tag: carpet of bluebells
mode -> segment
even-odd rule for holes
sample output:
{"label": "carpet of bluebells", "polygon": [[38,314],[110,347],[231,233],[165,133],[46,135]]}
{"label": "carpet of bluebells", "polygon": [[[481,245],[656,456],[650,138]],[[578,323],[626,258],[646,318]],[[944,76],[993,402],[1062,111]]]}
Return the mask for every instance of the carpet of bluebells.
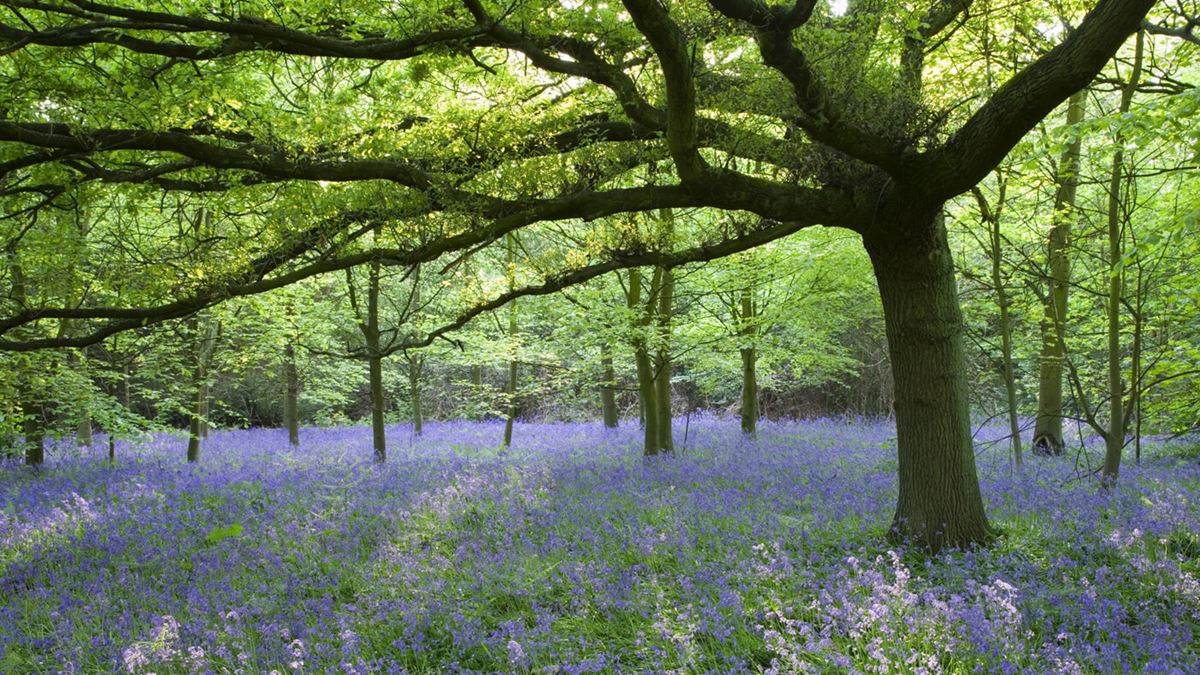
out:
{"label": "carpet of bluebells", "polygon": [[929,554],[888,544],[885,535],[897,492],[894,431],[889,422],[853,419],[765,424],[757,441],[742,439],[735,420],[691,419],[676,457],[642,461],[637,429],[606,430],[595,424],[519,425],[512,449],[498,453],[499,424],[431,423],[417,440],[403,427],[391,428],[389,462],[373,465],[367,429],[305,429],[302,448],[292,450],[279,430],[227,431],[209,436],[199,465],[184,464],[184,441],[169,436],[118,446],[115,466],[104,461],[105,450],[55,449],[43,470],[0,466],[0,673],[726,672],[1025,673],[1200,672],[1200,463],[1183,448],[1162,444],[1148,449],[1140,467],[1128,461],[1115,492],[1101,492],[1091,471],[1101,449],[1083,446],[1058,459],[1032,458],[1023,476],[1009,469],[1003,443],[979,443],[981,479],[991,519],[1005,534],[989,549]]}

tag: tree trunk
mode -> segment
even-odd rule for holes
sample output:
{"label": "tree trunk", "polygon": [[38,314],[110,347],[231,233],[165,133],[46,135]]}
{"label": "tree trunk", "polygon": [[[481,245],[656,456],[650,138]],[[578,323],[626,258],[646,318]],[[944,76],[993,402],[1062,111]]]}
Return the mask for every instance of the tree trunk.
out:
{"label": "tree trunk", "polygon": [[[37,358],[30,358],[18,375],[17,382],[20,409],[22,418],[21,424],[24,446],[25,465],[40,466],[45,460],[44,437],[44,412],[40,389],[36,385],[33,371],[37,366]],[[10,298],[20,307],[26,306],[28,293],[21,263],[16,251],[15,240],[6,250],[11,280]]]}
{"label": "tree trunk", "polygon": [[[506,391],[508,395],[508,401],[502,446],[506,449],[511,445],[514,425],[517,408],[516,399],[518,376],[518,365],[515,342],[518,329],[517,302],[514,298],[510,303],[508,333],[511,350]],[[515,273],[515,235],[509,233],[506,238],[507,248],[508,278],[509,292],[514,291],[516,286]]]}
{"label": "tree trunk", "polygon": [[1142,442],[1141,390],[1143,383],[1142,362],[1143,340],[1144,336],[1143,293],[1140,271],[1135,291],[1138,297],[1136,311],[1134,315],[1133,339],[1131,351],[1131,389],[1126,427],[1129,428],[1129,417],[1133,418],[1133,431],[1135,464],[1140,465]]}
{"label": "tree trunk", "polygon": [[299,446],[300,442],[298,410],[299,380],[295,357],[294,347],[290,340],[284,347],[284,369],[285,387],[284,420],[288,435],[289,444],[294,447]]}
{"label": "tree trunk", "polygon": [[420,380],[423,368],[423,358],[415,355],[410,358],[409,365],[409,379],[410,401],[413,429],[413,435],[418,436],[423,434],[423,414],[421,398]]}
{"label": "tree trunk", "polygon": [[[1033,437],[1033,449],[1036,454],[1059,455],[1064,451],[1063,430],[1063,368],[1065,357],[1065,323],[1067,315],[1070,274],[1070,260],[1069,253],[1082,143],[1082,134],[1073,134],[1060,159],[1051,229],[1048,236],[1048,258],[1049,280],[1041,330],[1041,351],[1039,363],[1039,383],[1038,410]],[[1082,90],[1069,98],[1066,125],[1071,126],[1079,124],[1084,118],[1087,90]]]}
{"label": "tree trunk", "polygon": [[1001,178],[997,202],[994,209],[990,208],[981,191],[977,189],[974,192],[980,207],[982,220],[989,224],[991,275],[999,312],[999,328],[1001,339],[1001,373],[1006,395],[1006,403],[1013,463],[1019,471],[1023,466],[1023,459],[1016,391],[1016,382],[1012,352],[1012,333],[1009,309],[1010,301],[1008,296],[1002,271],[1002,242],[1000,219],[1004,206],[1006,191],[1006,182]]}
{"label": "tree trunk", "polygon": [[[642,274],[640,269],[634,268],[629,270],[629,286],[627,292],[627,305],[639,314],[635,322],[636,332],[632,340],[633,344],[644,445],[644,454],[648,456],[658,454],[658,408],[655,404],[656,392],[654,370],[643,330],[646,326],[646,309],[642,304]],[[651,297],[653,297],[656,282],[652,282]],[[656,280],[660,279],[656,273]]]}
{"label": "tree trunk", "polygon": [[372,429],[374,460],[381,463],[386,461],[386,436],[384,414],[384,396],[382,380],[382,354],[380,340],[379,317],[379,301],[381,264],[378,259],[373,259],[369,266],[368,285],[367,319],[364,331],[368,352],[369,381],[372,409]]}
{"label": "tree trunk", "polygon": [[[127,361],[121,365],[121,379],[118,390],[118,398],[120,403],[126,412],[130,412],[131,399],[130,390],[130,366]],[[115,438],[114,429],[107,429],[108,445],[108,460],[110,464],[115,463]]]}
{"label": "tree trunk", "polygon": [[187,462],[192,463],[198,462],[201,446],[201,420],[199,412],[200,399],[203,395],[197,386],[196,395],[196,399],[194,402],[197,412],[193,412],[189,420],[189,434],[186,455]]}
{"label": "tree trunk", "polygon": [[601,347],[601,353],[602,383],[600,388],[603,423],[606,428],[617,428],[619,423],[619,417],[616,404],[615,377],[613,359],[611,353],[611,347],[605,342]]}
{"label": "tree trunk", "polygon": [[90,447],[94,444],[92,419],[90,410],[91,400],[91,380],[88,370],[88,363],[86,354],[81,350],[77,353],[68,351],[68,364],[77,367],[82,380],[82,389],[80,397],[76,402],[76,441],[79,446]]}
{"label": "tree trunk", "polygon": [[386,436],[384,414],[384,397],[382,379],[382,358],[376,353],[368,358],[372,429],[374,461],[381,463],[386,461]]}
{"label": "tree trunk", "polygon": [[657,427],[657,449],[662,452],[673,452],[673,417],[671,405],[671,379],[672,363],[670,351],[671,318],[674,290],[674,279],[672,270],[664,269],[661,274],[662,280],[657,311],[658,342],[654,362],[655,392],[654,400],[656,409]]}
{"label": "tree trunk", "polygon": [[204,380],[200,382],[200,391],[198,396],[197,403],[200,412],[199,419],[199,434],[201,439],[207,438],[209,430],[209,424],[208,420],[210,409],[209,385],[207,376],[208,368],[206,362]]}
{"label": "tree trunk", "polygon": [[38,466],[44,463],[45,458],[44,439],[44,414],[43,405],[33,387],[23,382],[21,393],[22,431],[24,439],[25,453],[25,464],[32,466]]}
{"label": "tree trunk", "polygon": [[952,260],[941,211],[909,211],[900,206],[883,213],[892,227],[881,227],[863,238],[875,271],[883,307],[894,382],[898,453],[899,495],[891,531],[893,539],[915,540],[935,551],[948,546],[967,546],[984,543],[994,537],[985,513],[976,474],[963,347],[963,324]]}
{"label": "tree trunk", "polygon": [[755,437],[758,417],[758,387],[756,373],[757,352],[754,343],[757,330],[754,322],[756,318],[752,289],[748,287],[742,291],[740,299],[740,310],[737,318],[741,323],[739,334],[743,341],[739,351],[742,363],[741,420],[741,429],[746,436]]}
{"label": "tree trunk", "polygon": [[[1121,366],[1120,341],[1120,312],[1123,289],[1123,274],[1122,267],[1123,245],[1122,185],[1124,176],[1124,135],[1118,131],[1115,139],[1109,184],[1107,223],[1109,275],[1109,285],[1107,301],[1107,350],[1109,410],[1109,424],[1105,439],[1106,449],[1101,481],[1103,486],[1110,487],[1116,483],[1126,436],[1126,426],[1124,418],[1124,387]],[[1135,56],[1130,78],[1123,88],[1118,113],[1123,114],[1128,112],[1141,75],[1144,50],[1143,32],[1137,34]]]}
{"label": "tree trunk", "polygon": [[201,441],[207,434],[207,425],[205,417],[208,411],[208,369],[216,338],[216,324],[211,321],[194,318],[188,322],[196,341],[193,350],[193,380],[194,392],[193,407],[189,422],[189,431],[186,457],[189,464],[199,461]]}

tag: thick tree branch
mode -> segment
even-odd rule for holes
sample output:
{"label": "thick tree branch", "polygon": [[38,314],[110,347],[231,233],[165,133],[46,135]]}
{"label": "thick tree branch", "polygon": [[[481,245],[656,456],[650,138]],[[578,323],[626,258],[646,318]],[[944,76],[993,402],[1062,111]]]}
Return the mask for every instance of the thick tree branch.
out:
{"label": "thick tree branch", "polygon": [[1183,26],[1177,27],[1162,25],[1147,21],[1142,21],[1142,28],[1147,32],[1151,34],[1173,37],[1189,42],[1193,44],[1200,45],[1200,40],[1195,33],[1196,28],[1200,26],[1200,17],[1196,17],[1180,15],[1184,22]]}
{"label": "thick tree branch", "polygon": [[899,169],[903,150],[895,141],[863,128],[849,121],[847,111],[827,90],[803,51],[793,41],[793,31],[809,20],[816,0],[799,0],[790,10],[779,6],[767,6],[758,0],[708,0],[715,9],[728,17],[746,22],[754,28],[756,40],[764,63],[784,76],[791,86],[802,114],[796,122],[814,140],[893,174]]}
{"label": "thick tree branch", "polygon": [[[209,60],[248,51],[266,50],[293,55],[337,57],[376,60],[400,60],[415,57],[434,45],[466,42],[481,34],[477,26],[432,31],[403,39],[391,39],[375,34],[351,38],[338,35],[318,35],[284,26],[264,19],[248,17],[231,20],[223,20],[132,9],[99,3],[75,1],[70,3],[21,0],[2,0],[0,6],[41,11],[50,16],[75,22],[34,31],[0,23],[0,38],[16,47],[32,44],[61,47],[106,43],[120,46],[131,51],[193,61]],[[229,36],[215,46],[198,46],[180,42],[155,40],[135,36],[138,32],[204,33]]]}
{"label": "thick tree branch", "polygon": [[905,168],[899,182],[931,201],[943,201],[968,190],[986,176],[1024,135],[1070,95],[1087,85],[1104,66],[1125,40],[1140,27],[1142,19],[1153,5],[1155,0],[1100,0],[1077,29],[1056,47],[1023,70],[1005,84],[942,146],[923,154],[913,154],[904,162]]}
{"label": "thick tree branch", "polygon": [[[709,206],[753,211],[766,218],[783,219],[797,227],[814,224],[849,226],[857,218],[851,198],[830,190],[795,189],[737,175],[709,184],[703,184],[698,192],[679,186],[652,186],[593,192],[529,202],[493,202],[482,214],[493,219],[487,226],[467,230],[406,249],[379,249],[320,260],[274,276],[267,276],[300,257],[328,236],[329,223],[314,228],[277,250],[255,259],[250,265],[230,277],[189,293],[186,297],[147,307],[69,307],[25,309],[0,320],[0,335],[41,319],[102,320],[104,324],[69,337],[0,339],[0,351],[30,351],[39,349],[81,347],[95,344],[116,333],[183,317],[230,298],[248,296],[280,288],[319,274],[342,270],[380,258],[392,264],[413,265],[435,260],[443,255],[496,241],[504,235],[537,222],[573,219],[591,220],[620,213],[672,208]],[[395,220],[416,214],[347,213],[332,221],[336,230],[348,222],[369,219]],[[699,247],[708,251],[720,242]]]}
{"label": "thick tree branch", "polygon": [[663,71],[667,102],[666,132],[668,144],[681,181],[687,184],[701,178],[708,168],[698,151],[696,116],[696,95],[692,64],[687,42],[678,26],[670,17],[666,9],[655,0],[624,0],[624,4],[640,32],[647,37],[658,58]]}

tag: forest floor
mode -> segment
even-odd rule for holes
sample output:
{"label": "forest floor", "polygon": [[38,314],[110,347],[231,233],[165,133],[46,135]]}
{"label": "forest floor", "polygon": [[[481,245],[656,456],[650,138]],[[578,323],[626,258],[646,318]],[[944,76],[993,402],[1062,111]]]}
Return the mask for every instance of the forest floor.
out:
{"label": "forest floor", "polygon": [[369,429],[304,429],[302,447],[290,450],[282,430],[226,431],[208,437],[199,465],[185,465],[183,440],[164,436],[133,446],[118,444],[115,466],[103,460],[106,449],[58,451],[39,473],[17,466],[0,467],[0,672],[6,673],[336,673],[483,671],[558,673],[651,671],[706,672],[1200,672],[1200,462],[1182,446],[1151,445],[1139,467],[1127,460],[1118,490],[1104,494],[1091,474],[1102,448],[1073,449],[1064,458],[1030,458],[1023,477],[1008,468],[1005,443],[979,443],[979,466],[989,515],[1004,534],[991,548],[935,556],[885,543],[896,492],[894,432],[889,422],[857,419],[764,423],[757,442],[741,439],[736,420],[694,419],[677,423],[678,456],[643,462],[636,428],[608,431],[595,424],[519,425],[512,450],[498,453],[499,424],[432,422],[418,440],[405,427],[391,427],[389,462],[372,464]]}

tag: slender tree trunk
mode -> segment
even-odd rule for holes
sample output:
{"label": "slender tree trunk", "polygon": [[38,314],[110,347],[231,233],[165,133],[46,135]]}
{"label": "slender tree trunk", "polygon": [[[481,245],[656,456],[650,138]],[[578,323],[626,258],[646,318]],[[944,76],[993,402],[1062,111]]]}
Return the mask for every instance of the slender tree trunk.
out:
{"label": "slender tree trunk", "polygon": [[674,291],[674,276],[671,270],[665,268],[662,272],[662,280],[659,296],[657,320],[658,340],[654,362],[655,392],[655,400],[657,424],[657,446],[660,452],[673,452],[673,418],[671,402],[671,381],[672,363],[670,351],[671,319]]}
{"label": "slender tree trunk", "polygon": [[208,419],[210,411],[210,403],[208,375],[208,365],[206,362],[204,372],[204,378],[199,384],[199,392],[197,400],[197,405],[200,412],[199,417],[199,435],[201,439],[206,439],[209,431],[209,424]]}
{"label": "slender tree trunk", "polygon": [[611,347],[605,342],[601,347],[601,366],[603,380],[600,389],[603,421],[605,428],[617,428],[619,421],[616,403],[615,382],[615,374]]}
{"label": "slender tree trunk", "polygon": [[382,378],[382,350],[380,340],[379,316],[380,274],[380,261],[376,259],[370,263],[368,279],[367,318],[364,332],[368,351],[369,383],[372,408],[372,429],[374,460],[381,463],[386,461],[386,436],[384,414],[385,405]]}
{"label": "slender tree trunk", "polygon": [[[633,339],[634,354],[644,443],[644,454],[648,456],[658,454],[658,406],[654,404],[657,396],[655,384],[654,370],[644,333],[638,331]],[[646,309],[642,304],[642,273],[640,269],[634,268],[629,271],[628,306],[639,313],[635,328],[639,331],[644,331],[647,317]],[[653,282],[649,295],[653,298],[655,282]]]}
{"label": "slender tree trunk", "polygon": [[882,301],[894,382],[898,453],[899,495],[891,531],[894,539],[912,539],[935,551],[947,546],[965,546],[987,542],[993,537],[983,506],[975,465],[963,345],[963,323],[957,292],[954,268],[941,211],[929,212],[898,205],[880,214],[894,225],[871,232],[863,238],[875,272]]}
{"label": "slender tree trunk", "polygon": [[[1064,451],[1063,430],[1063,368],[1065,357],[1065,324],[1067,316],[1070,275],[1070,261],[1069,252],[1082,144],[1082,134],[1073,134],[1064,151],[1059,164],[1052,225],[1048,238],[1048,258],[1049,280],[1041,330],[1041,352],[1039,364],[1039,385],[1038,410],[1033,437],[1033,449],[1036,454],[1059,455]],[[1082,90],[1069,98],[1066,125],[1071,126],[1079,124],[1084,118],[1087,90]]]}
{"label": "slender tree trunk", "polygon": [[[511,445],[517,407],[516,396],[518,380],[518,365],[515,342],[518,330],[517,302],[515,299],[509,303],[509,317],[508,334],[512,351],[509,364],[506,391],[508,395],[508,401],[502,446],[506,448]],[[515,276],[515,235],[510,233],[506,236],[509,292],[515,290],[516,283]]]}
{"label": "slender tree trunk", "polygon": [[299,446],[300,442],[299,425],[299,380],[294,347],[290,339],[284,348],[284,372],[285,386],[284,421],[288,434],[289,444],[294,447]]}
{"label": "slender tree trunk", "polygon": [[654,374],[654,367],[649,353],[644,346],[635,346],[635,364],[638,383],[638,391],[642,416],[644,443],[644,455],[658,455],[659,426],[658,419],[659,408],[656,404],[657,392]]}
{"label": "slender tree trunk", "polygon": [[1019,471],[1023,466],[1023,459],[1016,389],[1016,382],[1012,352],[1012,333],[1009,309],[1010,301],[1008,296],[1002,271],[1002,240],[1000,222],[1006,195],[1006,183],[1001,179],[997,203],[994,209],[990,208],[981,191],[976,189],[974,193],[980,206],[982,219],[989,224],[991,275],[993,287],[995,291],[999,313],[1001,344],[1001,362],[1002,378],[1006,394],[1006,405],[1010,431],[1010,444],[1013,462]]}
{"label": "slender tree trunk", "polygon": [[[121,379],[118,390],[118,399],[123,408],[127,412],[131,412],[130,407],[131,403],[130,388],[130,366],[128,362],[124,362],[121,368]],[[115,436],[113,428],[107,429],[108,445],[108,460],[110,464],[115,463]]]}
{"label": "slender tree trunk", "polygon": [[91,402],[91,379],[88,370],[88,363],[86,354],[81,350],[77,353],[68,351],[68,364],[78,369],[83,385],[80,397],[76,402],[76,441],[79,446],[90,447],[94,444],[92,419],[90,410]]}
{"label": "slender tree trunk", "polygon": [[375,461],[381,463],[386,462],[386,437],[384,413],[384,397],[382,379],[382,358],[376,354],[368,358],[369,382],[371,405],[371,411],[373,450]]}
{"label": "slender tree trunk", "polygon": [[421,398],[421,389],[420,384],[423,367],[423,358],[415,355],[410,358],[409,365],[409,383],[411,411],[412,415],[413,433],[417,437],[423,434],[423,412]]}
{"label": "slender tree trunk", "polygon": [[189,421],[189,433],[186,457],[189,464],[199,461],[201,441],[207,434],[207,424],[205,418],[208,411],[208,371],[216,337],[216,324],[209,320],[203,320],[195,317],[188,322],[196,341],[193,347],[193,386],[194,396],[192,410]]}
{"label": "slender tree trunk", "polygon": [[[1106,449],[1101,481],[1103,486],[1110,487],[1117,481],[1126,435],[1126,426],[1124,418],[1124,386],[1121,367],[1120,340],[1120,312],[1123,289],[1122,257],[1123,249],[1122,187],[1124,175],[1124,134],[1117,132],[1109,182],[1107,225],[1108,239],[1109,284],[1107,303],[1108,394],[1110,402],[1109,423],[1106,435]],[[1123,88],[1119,109],[1120,115],[1128,112],[1140,79],[1144,52],[1143,32],[1137,33],[1135,57],[1130,78]]]}
{"label": "slender tree trunk", "polygon": [[187,462],[192,463],[198,462],[201,448],[201,420],[199,412],[200,400],[202,394],[199,387],[197,387],[196,399],[193,404],[197,411],[190,416],[189,423],[189,435],[186,456]]}
{"label": "slender tree trunk", "polygon": [[472,365],[470,370],[471,384],[475,387],[482,387],[482,367],[479,365]]}
{"label": "slender tree trunk", "polygon": [[[1143,308],[1141,299],[1143,291],[1140,272],[1135,292],[1138,298],[1137,305],[1137,310],[1133,317],[1134,321],[1133,340],[1131,351],[1131,388],[1129,405],[1128,409],[1133,420],[1133,429],[1135,464],[1140,465],[1142,441],[1141,432],[1142,421],[1141,410],[1142,366],[1142,356],[1144,332],[1144,325]],[[1129,427],[1129,418],[1125,425]]]}
{"label": "slender tree trunk", "polygon": [[22,382],[21,391],[22,432],[24,437],[25,453],[25,465],[38,466],[44,463],[45,458],[44,437],[44,414],[43,403],[33,387],[26,382]]}
{"label": "slender tree trunk", "polygon": [[741,428],[743,433],[751,437],[756,436],[757,422],[759,416],[758,405],[758,386],[756,374],[757,353],[754,344],[757,332],[755,323],[756,317],[752,288],[748,287],[740,293],[740,309],[736,318],[741,324],[739,331],[742,341],[740,352],[742,364],[741,419]]}
{"label": "slender tree trunk", "polygon": [[[36,366],[37,358],[30,358],[18,376],[17,383],[19,403],[22,419],[21,424],[24,446],[24,455],[25,465],[40,466],[45,460],[44,437],[44,413],[41,393],[35,385],[32,371]],[[28,293],[21,263],[16,249],[15,241],[4,251],[7,255],[11,280],[10,296],[17,306],[26,307]]]}

